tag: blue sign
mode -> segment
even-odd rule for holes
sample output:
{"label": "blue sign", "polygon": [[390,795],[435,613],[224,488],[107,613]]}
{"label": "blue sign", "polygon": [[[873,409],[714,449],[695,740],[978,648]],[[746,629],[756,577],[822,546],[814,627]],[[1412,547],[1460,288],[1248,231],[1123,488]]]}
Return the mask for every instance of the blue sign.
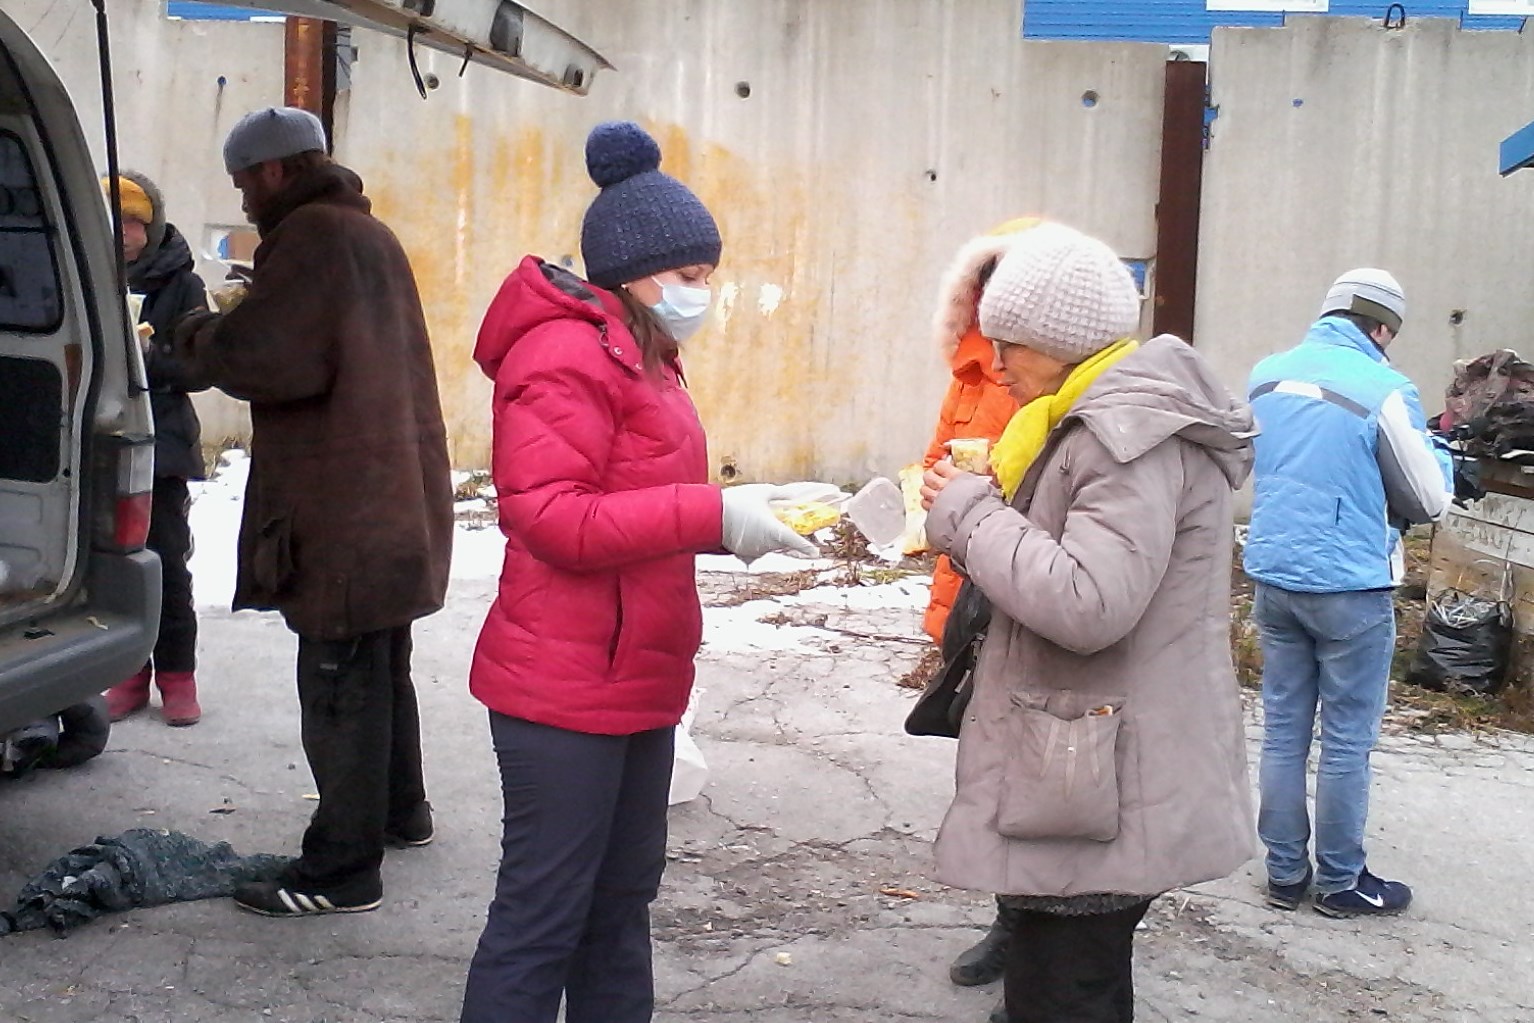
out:
{"label": "blue sign", "polygon": [[[1031,39],[1146,42],[1166,44],[1208,44],[1214,27],[1230,26],[1274,27],[1284,25],[1286,18],[1322,14],[1382,19],[1389,4],[1383,0],[1025,0],[1023,7],[1023,37]],[[1521,29],[1523,18],[1506,16],[1529,6],[1524,0],[1413,0],[1406,7],[1409,18],[1441,17],[1456,18],[1467,29]]]}

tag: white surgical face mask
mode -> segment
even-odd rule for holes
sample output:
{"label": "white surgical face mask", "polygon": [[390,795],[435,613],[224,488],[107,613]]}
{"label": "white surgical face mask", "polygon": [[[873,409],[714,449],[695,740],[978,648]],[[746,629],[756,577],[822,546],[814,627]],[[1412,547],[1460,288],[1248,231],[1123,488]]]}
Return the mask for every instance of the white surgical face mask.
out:
{"label": "white surgical face mask", "polygon": [[690,286],[673,283],[664,283],[652,277],[653,281],[661,288],[662,296],[660,302],[649,307],[669,335],[678,342],[684,341],[697,332],[706,318],[712,303],[713,295],[711,288]]}

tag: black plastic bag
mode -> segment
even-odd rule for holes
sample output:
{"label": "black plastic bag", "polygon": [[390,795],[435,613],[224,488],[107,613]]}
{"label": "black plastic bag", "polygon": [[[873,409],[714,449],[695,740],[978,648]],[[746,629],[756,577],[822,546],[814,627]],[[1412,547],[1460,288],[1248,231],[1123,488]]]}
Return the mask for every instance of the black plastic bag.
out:
{"label": "black plastic bag", "polygon": [[961,585],[944,628],[941,646],[944,664],[920,696],[907,717],[904,727],[907,734],[957,738],[972,691],[974,670],[991,616],[990,602],[973,582],[966,578]]}
{"label": "black plastic bag", "polygon": [[1481,453],[1501,458],[1517,453],[1534,450],[1534,403],[1526,399],[1497,401],[1486,408],[1483,414],[1468,423],[1472,447]]}
{"label": "black plastic bag", "polygon": [[1507,601],[1478,598],[1455,590],[1446,590],[1435,596],[1430,604],[1414,661],[1406,679],[1410,683],[1435,691],[1488,696],[1497,693],[1504,685],[1509,665],[1513,630],[1511,611]]}

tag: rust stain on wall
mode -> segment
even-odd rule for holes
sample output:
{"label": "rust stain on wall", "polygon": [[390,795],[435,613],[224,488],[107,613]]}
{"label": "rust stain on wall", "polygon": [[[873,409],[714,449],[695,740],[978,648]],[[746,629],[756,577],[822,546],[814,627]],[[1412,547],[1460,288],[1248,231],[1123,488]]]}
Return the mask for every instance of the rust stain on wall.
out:
{"label": "rust stain on wall", "polygon": [[476,190],[476,127],[471,116],[461,113],[453,117],[453,144],[447,161],[433,161],[437,173],[428,178],[410,154],[400,149],[385,154],[371,174],[368,186],[376,214],[398,234],[410,258],[430,333],[443,410],[455,464],[487,464],[488,386],[471,358],[478,319],[467,298],[478,268],[481,231]]}
{"label": "rust stain on wall", "polygon": [[755,163],[716,143],[695,143],[679,125],[647,123],[664,153],[663,170],[690,185],[717,218],[725,245],[715,284],[717,306],[709,326],[683,349],[693,393],[710,438],[715,473],[727,460],[743,479],[765,479],[784,473],[809,475],[824,422],[813,411],[834,401],[834,393],[846,385],[818,354],[825,285],[835,285],[815,257],[808,226],[815,214],[807,170],[777,163]]}

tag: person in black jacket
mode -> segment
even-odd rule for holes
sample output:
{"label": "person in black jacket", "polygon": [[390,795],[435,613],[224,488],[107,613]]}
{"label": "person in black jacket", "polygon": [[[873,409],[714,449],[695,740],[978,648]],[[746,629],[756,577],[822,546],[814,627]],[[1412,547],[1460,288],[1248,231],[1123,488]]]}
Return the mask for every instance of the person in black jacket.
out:
{"label": "person in black jacket", "polygon": [[[155,426],[155,475],[148,545],[162,560],[163,592],[160,630],[151,661],[133,676],[106,693],[111,721],[117,721],[148,706],[151,678],[160,689],[163,719],[171,726],[194,725],[200,718],[195,679],[196,620],[192,597],[192,579],[186,563],[191,551],[188,480],[204,477],[199,421],[188,393],[207,386],[194,381],[171,349],[175,324],[186,314],[207,309],[204,285],[193,269],[195,260],[186,239],[165,218],[163,197],[154,183],[140,173],[124,172],[119,179],[122,210],[122,238],[130,293],[144,296],[139,321],[154,328],[142,344]],[[110,195],[110,180],[102,183]]]}

